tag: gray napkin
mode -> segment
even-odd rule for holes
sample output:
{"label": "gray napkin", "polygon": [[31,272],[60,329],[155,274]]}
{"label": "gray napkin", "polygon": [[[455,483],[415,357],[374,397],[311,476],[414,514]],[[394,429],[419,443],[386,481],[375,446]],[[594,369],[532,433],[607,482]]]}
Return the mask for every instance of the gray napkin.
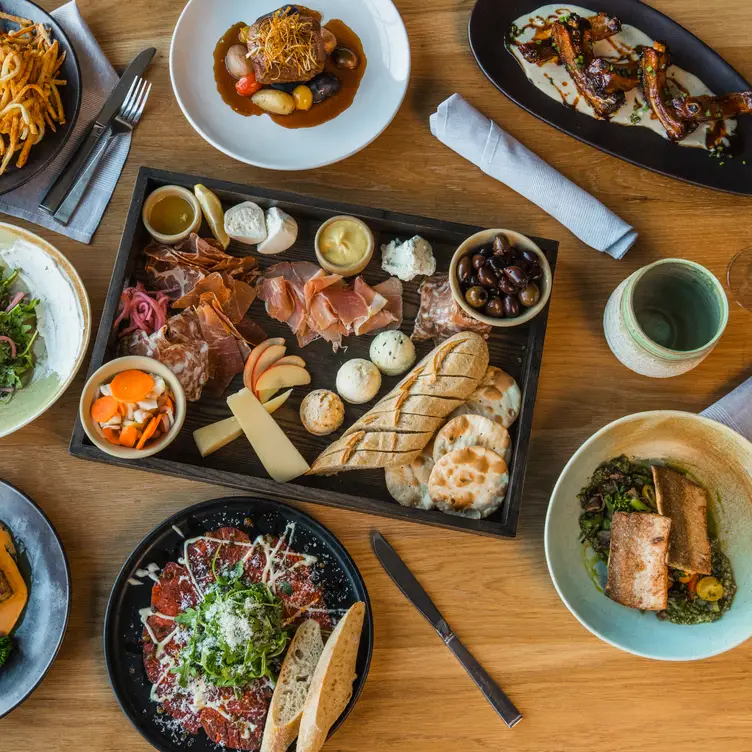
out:
{"label": "gray napkin", "polygon": [[129,152],[131,137],[130,133],[116,137],[101,162],[85,195],[67,226],[61,224],[39,208],[39,204],[53,181],[66,164],[79,142],[82,133],[95,117],[119,79],[79,12],[75,0],[71,1],[50,13],[66,33],[76,51],[82,75],[82,102],[76,126],[65,147],[50,166],[32,180],[13,191],[0,196],[0,212],[27,220],[84,243],[89,243],[109,202]]}
{"label": "gray napkin", "polygon": [[586,244],[615,258],[622,258],[638,237],[637,232],[593,197],[573,183],[471,106],[457,93],[439,105],[437,112],[430,116],[430,131],[443,143],[477,166],[487,174],[512,188],[555,218]]}
{"label": "gray napkin", "polygon": [[750,377],[733,391],[700,413],[703,416],[724,424],[752,442],[752,377]]}

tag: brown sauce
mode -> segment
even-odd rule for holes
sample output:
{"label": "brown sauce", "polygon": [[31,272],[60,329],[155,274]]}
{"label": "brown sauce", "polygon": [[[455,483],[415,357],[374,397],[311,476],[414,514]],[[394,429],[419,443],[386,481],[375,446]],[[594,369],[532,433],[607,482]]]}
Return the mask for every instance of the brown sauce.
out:
{"label": "brown sauce", "polygon": [[[317,126],[335,118],[347,109],[353,102],[366,69],[367,60],[360,40],[356,33],[340,20],[332,20],[323,25],[336,36],[339,46],[347,47],[354,51],[360,62],[354,70],[339,68],[328,59],[323,70],[334,75],[340,80],[340,89],[336,94],[320,103],[316,103],[307,111],[297,110],[289,115],[273,115],[266,112],[252,102],[251,98],[240,96],[235,89],[236,79],[228,73],[224,63],[225,56],[229,47],[239,43],[238,33],[246,23],[240,22],[231,27],[219,40],[214,51],[214,76],[218,91],[224,101],[236,112],[244,116],[269,115],[278,125],[288,128],[305,128]],[[308,15],[320,17],[319,12],[307,11]]]}

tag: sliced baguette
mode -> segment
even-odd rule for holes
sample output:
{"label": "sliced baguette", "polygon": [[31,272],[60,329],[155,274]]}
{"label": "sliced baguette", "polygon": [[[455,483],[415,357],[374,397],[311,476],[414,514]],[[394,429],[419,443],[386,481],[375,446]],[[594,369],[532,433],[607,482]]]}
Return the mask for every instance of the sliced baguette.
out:
{"label": "sliced baguette", "polygon": [[[376,446],[369,445],[366,437],[360,437],[356,443],[352,437],[380,433],[371,429],[369,422],[373,413],[394,413],[394,425],[400,424],[402,405],[412,397],[423,396],[424,414],[442,419],[471,395],[486,372],[489,357],[487,345],[483,337],[473,332],[462,332],[447,339],[420,361],[379,404],[360,419],[339,439],[327,448],[314,463],[309,474],[328,474],[361,468],[382,468],[398,463],[408,463],[415,459],[434,434],[430,431],[422,432],[420,441],[413,441],[408,449],[402,442],[391,448],[385,448],[383,438],[375,439]],[[458,348],[473,356],[469,358],[452,358],[451,354]],[[414,456],[390,457],[390,453],[402,451],[409,454],[417,450]],[[373,453],[360,449],[364,442],[366,450],[375,449]]]}
{"label": "sliced baguette", "polygon": [[313,620],[307,620],[299,626],[290,644],[279,675],[267,716],[260,752],[285,752],[298,734],[303,708],[315,670],[324,648],[324,644],[319,624]]}
{"label": "sliced baguette", "polygon": [[403,433],[392,431],[384,430],[368,431],[360,430],[345,436],[323,452],[322,457],[326,457],[330,454],[339,452],[341,448],[346,448],[353,452],[368,452],[366,451],[400,453],[404,452],[421,451],[430,440],[433,432]]}
{"label": "sliced baguette", "polygon": [[[359,422],[370,431],[386,431],[409,432],[415,433],[429,431],[432,435],[445,423],[443,418],[409,414],[402,411],[392,411],[383,413],[371,413],[364,416]],[[352,426],[343,435],[347,436],[360,430]]]}
{"label": "sliced baguette", "polygon": [[448,414],[464,404],[463,400],[447,398],[432,397],[421,395],[409,396],[405,398],[399,394],[389,394],[376,404],[360,421],[366,420],[369,416],[382,413],[421,415],[443,419]]}
{"label": "sliced baguette", "polygon": [[356,676],[355,667],[365,614],[365,604],[359,601],[349,609],[337,625],[326,643],[322,654],[315,671],[302,713],[296,750],[300,752],[317,752],[323,745],[330,729],[345,709],[352,696],[352,686]]}

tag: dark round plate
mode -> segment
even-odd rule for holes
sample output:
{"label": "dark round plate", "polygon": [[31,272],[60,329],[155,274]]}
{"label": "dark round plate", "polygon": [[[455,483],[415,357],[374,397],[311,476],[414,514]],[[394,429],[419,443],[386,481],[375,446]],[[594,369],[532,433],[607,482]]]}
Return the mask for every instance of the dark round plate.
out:
{"label": "dark round plate", "polygon": [[[471,49],[479,66],[492,83],[511,100],[538,118],[573,137],[623,160],[664,175],[717,190],[752,195],[752,173],[745,163],[752,149],[752,117],[743,116],[737,119],[738,147],[744,151],[732,159],[711,159],[706,150],[679,146],[644,128],[627,127],[596,119],[565,106],[538,90],[528,79],[516,59],[506,48],[504,43],[512,21],[546,4],[543,0],[476,0],[469,22],[468,32]],[[575,4],[614,16],[625,23],[636,27],[651,37],[668,43],[674,63],[699,77],[713,91],[718,94],[749,89],[749,85],[740,74],[707,45],[672,19],[638,0],[601,0],[591,3],[579,2]],[[528,143],[529,147],[535,152],[535,143]]]}
{"label": "dark round plate", "polygon": [[[75,51],[71,42],[55,19],[34,3],[27,0],[3,0],[0,9],[5,13],[22,17],[37,23],[42,23],[50,28],[53,40],[57,40],[60,47],[67,54],[61,69],[61,77],[67,81],[66,85],[59,88],[61,98],[66,116],[66,124],[60,127],[54,133],[48,128],[43,141],[32,147],[26,165],[20,169],[15,167],[15,158],[11,160],[4,174],[0,176],[0,194],[13,190],[30,180],[50,165],[64,147],[72,133],[79,114],[82,92],[80,68]],[[17,28],[15,24],[0,19],[5,28]]]}
{"label": "dark round plate", "polygon": [[[372,612],[365,584],[353,560],[336,537],[306,513],[276,501],[250,497],[229,497],[204,502],[183,510],[163,522],[142,541],[128,558],[112,589],[105,618],[104,635],[105,660],[111,684],[121,708],[144,738],[162,752],[216,752],[217,748],[202,731],[197,735],[174,733],[165,722],[165,716],[157,713],[157,706],[149,697],[151,687],[143,666],[139,609],[150,606],[151,580],[145,579],[145,586],[134,586],[128,583],[138,569],[144,569],[152,562],[162,567],[180,557],[184,540],[223,526],[232,526],[246,531],[252,538],[260,534],[281,535],[287,523],[294,522],[296,526],[293,541],[293,550],[316,555],[323,566],[321,578],[329,608],[346,608],[358,601],[365,602],[367,611],[356,666],[357,677],[350,702],[332,729],[332,734],[347,717],[362,691],[370,665],[374,636]],[[252,527],[244,523],[250,517]]]}
{"label": "dark round plate", "polygon": [[55,660],[66,631],[70,609],[70,572],[64,549],[52,525],[40,508],[31,499],[12,486],[0,480],[0,522],[10,530],[19,553],[19,567],[29,590],[29,599],[19,624],[13,632],[14,650],[9,661],[0,671],[0,718],[13,710],[29,697],[40,683]]}

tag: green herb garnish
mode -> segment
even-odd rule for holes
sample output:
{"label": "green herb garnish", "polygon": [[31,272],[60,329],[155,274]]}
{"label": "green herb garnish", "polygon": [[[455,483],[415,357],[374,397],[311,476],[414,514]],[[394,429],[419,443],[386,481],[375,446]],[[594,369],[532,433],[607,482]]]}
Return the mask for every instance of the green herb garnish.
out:
{"label": "green herb garnish", "polygon": [[178,665],[172,670],[179,675],[180,686],[186,686],[192,676],[202,675],[206,681],[216,686],[241,688],[262,677],[275,680],[271,659],[282,654],[290,637],[283,627],[282,603],[264,583],[248,583],[244,579],[242,561],[225,573],[216,572],[216,555],[211,567],[216,581],[205,594],[201,603],[176,617],[175,622],[186,627],[189,632],[188,642],[178,655]]}
{"label": "green herb garnish", "polygon": [[0,668],[8,661],[13,649],[13,644],[10,637],[6,635],[7,636],[0,636]]}

